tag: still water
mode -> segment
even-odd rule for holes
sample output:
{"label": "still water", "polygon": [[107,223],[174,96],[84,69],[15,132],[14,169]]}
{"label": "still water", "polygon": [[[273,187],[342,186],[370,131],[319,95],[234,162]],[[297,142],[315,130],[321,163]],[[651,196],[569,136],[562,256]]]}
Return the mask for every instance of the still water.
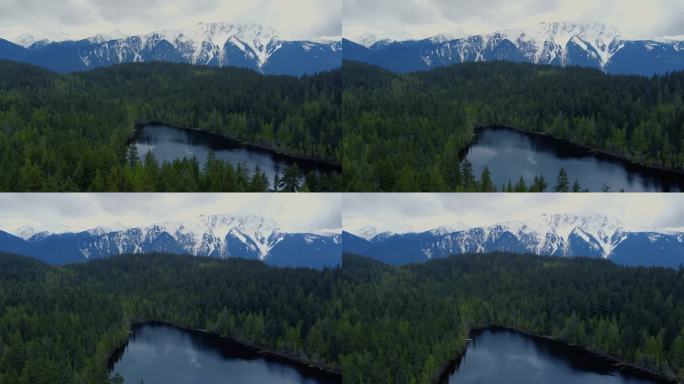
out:
{"label": "still water", "polygon": [[166,384],[170,383],[191,384],[245,383],[304,384],[337,383],[342,379],[284,361],[263,356],[246,347],[215,336],[179,329],[168,325],[158,324],[145,324],[133,327],[133,333],[120,356],[115,357],[112,375],[117,373],[123,377],[125,383]]}
{"label": "still water", "polygon": [[144,125],[136,127],[133,139],[129,145],[134,145],[142,161],[147,153],[151,152],[159,163],[166,161],[172,162],[177,159],[190,158],[195,157],[199,163],[200,167],[204,167],[209,151],[213,151],[217,158],[230,163],[235,166],[240,163],[244,163],[251,172],[257,165],[264,172],[271,184],[276,174],[281,175],[286,168],[294,163],[306,174],[310,171],[323,172],[337,172],[336,167],[324,163],[281,155],[268,150],[244,145],[238,142],[216,135],[196,130],[182,129],[164,125]]}
{"label": "still water", "polygon": [[465,354],[445,382],[456,384],[491,384],[500,383],[517,384],[540,383],[571,384],[646,384],[660,383],[654,379],[619,371],[609,362],[583,351],[552,341],[530,337],[516,332],[500,329],[487,329],[471,332],[472,341],[468,346]]}
{"label": "still water", "polygon": [[577,179],[583,190],[600,191],[606,186],[615,192],[623,190],[629,192],[675,192],[684,191],[684,174],[676,173],[638,165],[601,154],[591,152],[584,148],[551,138],[528,134],[507,128],[497,127],[478,128],[474,143],[468,150],[465,158],[473,164],[473,169],[478,178],[485,166],[489,168],[494,182],[498,189],[510,180],[514,185],[522,175],[529,187],[536,175],[543,175],[549,186],[548,191],[553,191],[560,168],[566,169],[571,184]]}

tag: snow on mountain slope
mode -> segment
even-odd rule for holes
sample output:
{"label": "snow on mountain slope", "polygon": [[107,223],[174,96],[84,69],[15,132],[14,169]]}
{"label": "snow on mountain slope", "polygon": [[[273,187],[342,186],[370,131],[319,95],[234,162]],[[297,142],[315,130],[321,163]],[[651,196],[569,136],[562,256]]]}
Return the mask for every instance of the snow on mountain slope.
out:
{"label": "snow on mountain slope", "polygon": [[[121,39],[127,37],[123,31],[116,29],[114,29],[107,32],[99,33],[93,36],[88,37],[87,40],[93,43],[103,43],[109,41]],[[62,39],[57,41],[63,41]]]}
{"label": "snow on mountain slope", "polygon": [[540,254],[553,254],[559,251],[564,255],[568,254],[570,243],[570,236],[577,235],[588,243],[595,242],[603,258],[608,258],[614,249],[623,239],[624,226],[617,219],[610,219],[604,215],[591,215],[587,216],[573,215],[557,215],[542,215],[538,220],[525,223],[516,233],[521,234],[533,235],[538,241],[538,247],[534,250]]}
{"label": "snow on mountain slope", "polygon": [[224,47],[229,42],[234,44],[241,49],[244,53],[258,62],[259,68],[263,67],[271,55],[283,45],[279,40],[279,35],[273,28],[257,24],[241,24],[237,25],[225,23],[198,23],[194,27],[178,30],[173,29],[154,32],[146,35],[135,36],[141,40],[143,46],[148,46],[158,39],[166,40],[182,52],[183,56],[193,64],[209,62],[216,57],[223,63]]}
{"label": "snow on mountain slope", "polygon": [[392,229],[380,231],[376,227],[372,226],[365,226],[355,232],[356,235],[364,239],[369,241],[378,238],[378,239],[388,237],[392,235],[399,234],[403,234],[415,232],[411,226],[401,224],[403,225],[396,225],[391,228]]}
{"label": "snow on mountain slope", "polygon": [[431,259],[466,253],[482,253],[500,251],[519,253],[529,253],[544,256],[573,257],[581,256],[608,259],[620,264],[635,266],[659,266],[676,268],[684,264],[684,231],[674,228],[657,231],[630,231],[618,220],[601,215],[554,214],[541,216],[527,221],[511,221],[486,226],[462,229],[451,232],[443,227],[421,233],[387,234],[369,241],[350,234],[343,244],[343,251],[369,256],[384,262],[398,265],[425,261]]}
{"label": "snow on mountain slope", "polygon": [[[618,220],[609,218],[604,215],[588,215],[556,214],[554,215],[543,215],[536,219],[525,221],[510,221],[482,227],[468,228],[463,224],[439,227],[417,235],[428,236],[427,241],[422,237],[421,249],[428,258],[455,253],[476,252],[486,252],[503,247],[507,249],[523,249],[527,252],[544,255],[572,256],[577,255],[578,249],[607,259],[616,247],[626,238],[627,231]],[[367,240],[380,241],[384,239],[401,237],[401,234],[387,232],[379,239],[380,230],[372,227],[356,231],[354,234]],[[584,243],[574,244],[580,240]]]}
{"label": "snow on mountain slope", "polygon": [[398,42],[409,41],[415,40],[415,37],[407,33],[403,32],[392,34],[382,33],[374,31],[375,32],[365,32],[354,35],[349,39],[353,41],[368,48],[372,47],[376,45],[385,45],[390,44],[394,42]]}
{"label": "snow on mountain slope", "polygon": [[366,226],[356,231],[355,230],[355,234],[360,237],[366,240],[371,240],[375,237],[382,232],[377,229],[376,227],[372,226]]}
{"label": "snow on mountain slope", "polygon": [[598,23],[543,22],[527,28],[499,30],[484,34],[441,34],[429,39],[391,39],[382,44],[375,43],[377,35],[354,37],[348,34],[350,40],[364,47],[349,45],[350,49],[344,51],[345,58],[369,63],[402,73],[459,63],[498,60],[565,66],[573,65],[600,69],[610,74],[636,74],[650,76],[684,69],[684,41],[672,39],[631,40],[613,27]]}
{"label": "snow on mountain slope", "polygon": [[59,33],[55,35],[49,37],[43,36],[38,36],[31,34],[26,34],[26,33],[18,36],[11,40],[15,43],[24,47],[25,48],[29,48],[37,43],[40,45],[46,45],[53,42],[60,41],[67,41],[72,40],[70,36],[64,33]]}
{"label": "snow on mountain slope", "polygon": [[[110,246],[113,240],[119,253],[123,253],[132,247],[134,252],[144,252],[144,243],[153,241],[162,234],[169,235],[183,251],[193,255],[217,255],[223,257],[230,256],[227,251],[227,244],[229,236],[236,238],[257,254],[260,260],[265,259],[271,250],[282,238],[279,226],[275,221],[256,216],[202,215],[193,220],[182,222],[165,222],[115,233],[101,241],[99,249],[105,249]],[[93,253],[92,249],[83,251],[85,257]]]}
{"label": "snow on mountain slope", "polygon": [[25,225],[12,230],[7,231],[12,234],[25,240],[29,240],[35,237],[45,237],[55,233],[67,233],[72,231],[69,226],[63,225],[58,225],[53,228],[46,230],[45,228],[41,229],[35,227],[30,225]]}
{"label": "snow on mountain slope", "polygon": [[615,28],[599,23],[592,23],[580,24],[564,22],[557,22],[549,23],[543,22],[532,28],[524,30],[504,30],[487,35],[486,41],[490,42],[498,36],[502,36],[510,41],[523,50],[524,54],[533,62],[547,64],[552,63],[557,59],[565,66],[568,62],[568,46],[572,42],[580,46],[599,60],[601,67],[605,66],[615,52],[621,48],[620,42],[623,40],[620,32]]}
{"label": "snow on mountain slope", "polygon": [[436,43],[442,43],[459,39],[469,36],[461,30],[456,29],[449,32],[445,32],[437,34],[428,38],[431,42]]}
{"label": "snow on mountain slope", "polygon": [[446,225],[443,225],[438,227],[431,230],[429,231],[433,234],[438,235],[443,235],[445,234],[457,232],[466,229],[467,227],[465,223],[461,221],[457,221],[457,222]]}
{"label": "snow on mountain slope", "polygon": [[[119,223],[91,228],[83,231],[47,232],[27,227],[14,231],[22,235],[21,254],[38,258],[52,264],[62,264],[102,258],[123,254],[159,252],[221,258],[236,257],[259,260],[277,266],[320,268],[338,265],[341,261],[341,234],[329,231],[314,232],[290,232],[283,230],[275,220],[253,215],[203,215],[184,221],[170,221],[130,228],[126,228]],[[16,237],[0,238],[0,251],[17,251]]]}
{"label": "snow on mountain slope", "polygon": [[[47,39],[27,35],[12,39],[19,42],[28,51],[20,53],[20,61],[42,66],[58,72],[65,73],[109,66],[122,63],[158,61],[212,66],[216,67],[231,66],[247,68],[270,74],[284,74],[298,76],[334,69],[341,65],[341,41],[326,37],[294,39],[283,35],[268,26],[253,23],[245,24],[217,23],[199,23],[186,28],[161,30],[137,35],[128,35],[116,30],[81,39],[61,39],[57,36]],[[9,57],[9,51],[3,53],[0,49],[0,57]]]}

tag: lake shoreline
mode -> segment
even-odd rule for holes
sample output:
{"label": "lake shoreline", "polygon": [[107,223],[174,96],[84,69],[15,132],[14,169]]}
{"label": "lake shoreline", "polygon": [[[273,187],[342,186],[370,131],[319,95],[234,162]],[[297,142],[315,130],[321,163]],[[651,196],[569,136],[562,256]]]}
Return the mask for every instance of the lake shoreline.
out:
{"label": "lake shoreline", "polygon": [[183,127],[168,123],[157,121],[150,121],[146,122],[139,122],[134,125],[134,131],[127,141],[127,145],[131,144],[135,137],[135,132],[147,126],[165,126],[184,131],[193,132],[213,137],[219,140],[227,141],[245,148],[275,155],[287,160],[295,162],[308,162],[316,164],[330,169],[327,171],[333,171],[338,173],[342,173],[341,164],[332,161],[324,159],[310,157],[299,155],[283,150],[276,149],[265,145],[248,142],[217,133],[212,132],[196,127]]}
{"label": "lake shoreline", "polygon": [[[489,129],[501,129],[508,130],[522,134],[529,135],[549,140],[553,140],[566,145],[571,145],[576,149],[584,152],[590,155],[597,155],[606,159],[624,163],[634,166],[661,172],[671,173],[684,177],[684,169],[671,168],[659,165],[650,165],[625,157],[621,155],[574,142],[566,139],[556,137],[544,132],[536,132],[528,131],[518,128],[500,125],[486,125],[484,126],[479,126],[473,129],[473,138],[477,135],[478,131]],[[462,151],[459,156],[464,159],[473,143],[472,140]]]}
{"label": "lake shoreline", "polygon": [[594,351],[584,346],[571,344],[552,336],[534,334],[524,330],[511,326],[496,324],[481,324],[470,329],[468,338],[463,345],[462,351],[458,353],[456,357],[443,364],[439,369],[433,381],[436,384],[442,384],[447,383],[450,376],[458,371],[458,366],[465,355],[469,344],[471,340],[470,336],[474,332],[488,330],[502,330],[514,332],[533,339],[538,340],[555,343],[604,361],[612,365],[616,370],[627,372],[664,384],[677,384],[677,380],[673,378],[668,377],[632,363],[628,363],[607,354]]}
{"label": "lake shoreline", "polygon": [[209,336],[217,338],[222,341],[238,345],[267,358],[296,367],[300,369],[324,376],[330,380],[341,383],[342,381],[342,375],[341,371],[315,365],[311,363],[283,353],[266,349],[254,344],[243,342],[230,337],[221,336],[206,329],[198,329],[170,322],[153,320],[136,320],[131,323],[129,327],[128,335],[125,341],[111,353],[108,362],[108,367],[111,372],[116,362],[122,355],[129,341],[131,336],[134,332],[134,328],[149,325],[158,325],[171,327],[175,329]]}

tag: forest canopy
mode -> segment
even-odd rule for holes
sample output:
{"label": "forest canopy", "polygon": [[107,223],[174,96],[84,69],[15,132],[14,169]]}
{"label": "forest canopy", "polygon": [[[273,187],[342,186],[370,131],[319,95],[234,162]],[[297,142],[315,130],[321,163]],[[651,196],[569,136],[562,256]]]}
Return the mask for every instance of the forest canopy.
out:
{"label": "forest canopy", "polygon": [[463,255],[395,268],[360,256],[344,255],[342,267],[321,270],[268,267],[261,262],[239,259],[225,260],[161,254],[127,255],[56,268],[21,256],[0,254],[0,378],[0,383],[109,383],[107,361],[113,351],[125,341],[131,323],[142,319],[164,321],[192,328],[199,328],[272,350],[278,351],[313,365],[342,372],[344,383],[431,383],[442,371],[444,365],[464,350],[470,329],[483,324],[495,324],[519,329],[532,334],[551,336],[681,380],[684,376],[684,270],[621,267],[608,261],[582,258],[567,259],[503,253]]}
{"label": "forest canopy", "polygon": [[[461,164],[463,151],[471,144],[475,127],[506,126],[529,132],[542,133],[613,154],[644,164],[679,169],[684,168],[684,71],[650,78],[635,76],[612,76],[597,70],[575,67],[560,67],[508,62],[489,62],[465,63],[423,72],[397,74],[366,64],[344,61],[342,72],[342,113],[343,117],[342,160],[344,189],[350,191],[485,191],[492,190],[486,179],[489,175],[473,175],[466,164]],[[519,175],[510,180],[515,183]]]}
{"label": "forest canopy", "polygon": [[[126,148],[136,123],[161,122],[180,127],[194,127],[243,141],[265,146],[279,152],[338,163],[341,136],[340,117],[341,82],[339,70],[299,78],[284,76],[266,76],[250,70],[235,68],[218,68],[166,63],[144,63],[124,64],[81,73],[60,75],[29,65],[0,60],[0,165],[0,190],[13,191],[265,191],[259,171],[243,165],[225,163],[211,170],[220,173],[225,183],[210,183],[209,171],[188,160],[161,164],[154,162],[131,164]],[[339,189],[340,180],[332,174],[314,188]]]}

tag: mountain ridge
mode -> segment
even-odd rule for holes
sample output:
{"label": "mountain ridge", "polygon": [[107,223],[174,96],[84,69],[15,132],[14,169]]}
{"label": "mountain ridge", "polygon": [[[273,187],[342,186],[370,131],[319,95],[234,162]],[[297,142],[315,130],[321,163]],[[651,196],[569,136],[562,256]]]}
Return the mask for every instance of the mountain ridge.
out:
{"label": "mountain ridge", "polygon": [[297,76],[330,70],[341,66],[341,41],[309,38],[297,39],[286,37],[270,27],[254,23],[237,24],[227,23],[198,23],[190,27],[179,29],[168,29],[128,36],[119,32],[100,34],[77,40],[63,40],[23,35],[11,41],[6,39],[8,46],[0,45],[0,59],[6,59],[34,64],[62,73],[81,71],[128,62],[167,61],[220,67],[225,66],[246,67],[265,74],[284,74]]}
{"label": "mountain ridge", "polygon": [[469,34],[451,39],[448,34],[431,36],[417,39],[397,40],[374,37],[376,43],[369,39],[343,38],[343,50],[344,58],[381,66],[397,72],[407,72],[472,61],[505,60],[564,66],[575,65],[596,68],[610,74],[635,74],[648,76],[684,69],[684,41],[660,39],[629,39],[614,27],[599,23],[543,22],[524,29],[503,29],[484,34]]}
{"label": "mountain ridge", "polygon": [[318,268],[340,264],[340,234],[333,233],[285,231],[273,220],[254,215],[202,215],[184,222],[170,221],[114,230],[100,226],[81,231],[56,233],[36,230],[33,235],[22,231],[21,236],[0,231],[0,251],[4,251],[32,256],[53,264],[62,264],[131,253],[164,252],[223,258],[234,257],[244,257],[284,266],[301,266]]}
{"label": "mountain ridge", "polygon": [[585,256],[612,260],[620,264],[675,267],[684,264],[684,232],[648,230],[630,231],[618,220],[602,215],[543,215],[535,220],[525,221],[511,221],[447,232],[442,227],[425,231],[400,234],[385,234],[367,239],[348,231],[343,231],[343,251],[369,256],[391,264],[403,264],[424,261],[456,254],[502,251],[564,257]]}

